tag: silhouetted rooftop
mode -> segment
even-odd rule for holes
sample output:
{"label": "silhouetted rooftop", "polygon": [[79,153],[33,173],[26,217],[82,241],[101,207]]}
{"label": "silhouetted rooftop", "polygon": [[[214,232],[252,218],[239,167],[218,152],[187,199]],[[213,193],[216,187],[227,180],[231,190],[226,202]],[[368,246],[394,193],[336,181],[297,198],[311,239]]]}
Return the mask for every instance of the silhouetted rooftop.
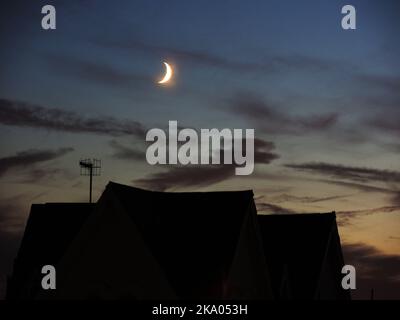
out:
{"label": "silhouetted rooftop", "polygon": [[[66,250],[69,244],[79,231],[83,223],[94,208],[95,204],[83,203],[47,203],[45,204],[32,204],[30,213],[25,230],[17,256],[14,262],[13,280],[23,283],[32,277],[37,277],[42,267],[47,264],[54,265],[58,262]],[[20,285],[15,286],[20,287]]]}
{"label": "silhouetted rooftop", "polygon": [[228,275],[245,215],[248,211],[253,202],[253,191],[215,192],[160,192],[144,190],[110,182],[107,187],[120,201],[139,229],[144,240],[162,267],[167,277],[180,297],[190,297],[200,292],[210,290],[209,285],[213,283],[218,283],[217,279]]}
{"label": "silhouetted rooftop", "polygon": [[[229,274],[246,217],[254,217],[246,226],[256,243],[260,243],[258,236],[260,236],[271,282],[275,297],[314,298],[320,284],[324,260],[330,269],[329,273],[336,278],[343,262],[334,213],[318,214],[264,215],[255,216],[256,212],[252,191],[212,192],[162,192],[150,191],[110,182],[106,188],[97,204],[77,203],[52,203],[32,205],[24,236],[14,266],[12,282],[8,292],[9,296],[21,296],[20,291],[25,289],[33,279],[40,277],[40,268],[45,264],[57,265],[71,245],[73,239],[83,232],[85,221],[91,219],[97,215],[106,215],[108,219],[104,220],[102,230],[108,230],[108,222],[113,223],[113,217],[118,211],[130,217],[149,251],[156,260],[178,297],[192,298],[197,297],[220,297],[224,281]],[[260,258],[260,265],[264,264],[261,250],[254,255]],[[76,248],[81,248],[86,240],[75,243]],[[108,232],[104,237],[113,237],[112,232]],[[83,239],[90,238],[90,230]],[[125,252],[134,259],[134,253]],[[29,292],[35,292],[36,288],[30,288]],[[113,232],[119,232],[118,226]]]}
{"label": "silhouetted rooftop", "polygon": [[[321,275],[322,265],[327,254],[332,234],[332,243],[338,244],[340,249],[340,242],[336,243],[337,239],[336,218],[335,213],[326,213],[322,214],[292,214],[270,215],[259,215],[258,219],[263,241],[264,250],[271,277],[272,284],[275,294],[279,296],[279,292],[282,288],[282,279],[286,277],[289,284],[292,297],[301,299],[312,298],[315,293]],[[341,250],[337,259],[343,261],[341,255]]]}

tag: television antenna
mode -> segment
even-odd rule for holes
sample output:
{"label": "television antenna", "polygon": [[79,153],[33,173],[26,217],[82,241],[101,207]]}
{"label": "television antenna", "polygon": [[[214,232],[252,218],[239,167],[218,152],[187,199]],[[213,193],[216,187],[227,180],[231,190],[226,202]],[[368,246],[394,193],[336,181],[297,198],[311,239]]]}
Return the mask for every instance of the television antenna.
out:
{"label": "television antenna", "polygon": [[92,203],[92,184],[93,176],[100,176],[101,172],[101,160],[92,158],[94,159],[87,158],[89,159],[82,159],[79,161],[80,169],[80,175],[83,176],[89,176],[90,178],[89,203]]}

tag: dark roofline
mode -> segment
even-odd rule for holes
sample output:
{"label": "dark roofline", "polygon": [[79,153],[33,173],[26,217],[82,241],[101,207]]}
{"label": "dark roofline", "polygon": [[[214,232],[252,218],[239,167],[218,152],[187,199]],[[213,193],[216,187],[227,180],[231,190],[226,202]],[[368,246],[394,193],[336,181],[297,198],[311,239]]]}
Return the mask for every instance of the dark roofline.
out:
{"label": "dark roofline", "polygon": [[278,214],[274,213],[268,214],[258,214],[258,216],[262,217],[266,216],[267,217],[272,217],[270,216],[277,217],[281,217],[279,216],[285,217],[289,217],[296,216],[294,217],[305,216],[323,216],[327,217],[330,216],[335,219],[336,219],[336,212],[334,211],[330,211],[332,212],[320,213],[282,213]]}
{"label": "dark roofline", "polygon": [[207,191],[197,192],[199,191],[193,192],[184,192],[162,191],[158,191],[150,190],[122,184],[111,181],[110,180],[106,186],[106,190],[114,188],[114,187],[125,188],[132,190],[133,189],[137,191],[144,192],[149,192],[157,194],[211,194],[222,194],[245,193],[252,194],[250,195],[254,196],[253,190],[249,189],[245,190],[225,191]]}
{"label": "dark roofline", "polygon": [[95,204],[96,203],[82,202],[46,202],[44,203],[33,203],[31,206],[31,208],[35,206],[59,206],[57,205],[68,206],[81,205],[94,206]]}

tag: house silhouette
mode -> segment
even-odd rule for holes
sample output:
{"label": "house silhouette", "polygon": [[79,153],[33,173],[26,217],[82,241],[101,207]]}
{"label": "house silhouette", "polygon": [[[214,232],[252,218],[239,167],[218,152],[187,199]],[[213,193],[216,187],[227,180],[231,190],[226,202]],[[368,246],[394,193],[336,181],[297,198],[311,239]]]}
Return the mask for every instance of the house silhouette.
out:
{"label": "house silhouette", "polygon": [[341,283],[342,277],[341,270],[344,264],[335,213],[327,213],[323,214],[302,214],[258,215],[258,221],[261,232],[263,246],[275,298],[280,299],[350,299],[349,291],[342,288]]}
{"label": "house silhouette", "polygon": [[[96,204],[62,203],[33,204],[23,237],[7,287],[7,299],[165,299],[169,300],[186,299],[349,299],[349,294],[340,287],[340,271],[344,263],[334,214],[290,215],[257,216],[252,191],[212,192],[154,192],[110,182]],[[42,290],[41,285],[41,268],[45,265],[52,265],[56,268],[57,290]]]}

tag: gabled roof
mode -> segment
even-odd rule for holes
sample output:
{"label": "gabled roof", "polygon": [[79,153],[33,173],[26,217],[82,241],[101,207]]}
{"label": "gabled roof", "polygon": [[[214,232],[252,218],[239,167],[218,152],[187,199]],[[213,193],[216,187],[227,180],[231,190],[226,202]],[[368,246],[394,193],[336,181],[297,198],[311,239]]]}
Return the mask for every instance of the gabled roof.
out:
{"label": "gabled roof", "polygon": [[17,259],[19,263],[25,263],[29,262],[53,264],[57,262],[71,241],[80,229],[83,223],[94,208],[95,204],[83,203],[48,203],[44,204],[32,204],[31,210],[18,254]]}
{"label": "gabled roof", "polygon": [[[161,286],[160,281],[164,281],[177,298],[224,298],[224,286],[232,274],[232,265],[235,265],[235,275],[251,270],[258,284],[264,281],[260,272],[256,274],[254,266],[261,267],[269,277],[276,299],[285,295],[291,298],[310,299],[318,298],[318,287],[325,284],[321,281],[322,270],[327,271],[335,284],[341,283],[336,278],[343,261],[334,213],[319,214],[263,215],[257,217],[252,191],[171,193],[150,191],[110,182],[97,204],[55,203],[32,205],[24,236],[14,266],[13,274],[7,293],[9,298],[34,298],[40,283],[40,268],[46,264],[61,266],[61,270],[71,271],[68,266],[75,265],[79,274],[82,266],[94,264],[97,271],[95,277],[102,278],[107,271],[112,278],[112,272],[97,267],[109,258],[104,248],[119,261],[126,261],[128,266],[124,272],[132,273],[132,268],[136,268],[138,259],[144,259],[133,281],[148,276],[143,283],[149,294]],[[93,261],[87,254],[93,251],[97,258]],[[148,279],[155,279],[150,288]],[[325,289],[332,290],[329,284]],[[126,280],[122,273],[122,282]],[[324,261],[328,268],[323,267]]]}
{"label": "gabled roof", "polygon": [[272,286],[276,297],[281,296],[282,281],[288,281],[291,298],[298,299],[313,299],[315,296],[329,243],[332,233],[336,232],[335,237],[337,236],[336,221],[335,213],[326,213],[324,214],[293,214],[271,215],[259,215],[258,219],[262,237],[265,254],[271,277]]}
{"label": "gabled roof", "polygon": [[[117,201],[124,214],[131,219],[148,249],[157,261],[173,287],[177,295],[184,298],[222,296],[223,280],[227,278],[236,250],[244,219],[249,214],[256,215],[252,191],[216,192],[192,192],[188,193],[154,192],[110,182],[97,204],[61,203],[33,204],[24,235],[16,260],[10,287],[8,291],[10,297],[14,295],[22,297],[16,291],[22,289],[28,283],[41,283],[32,279],[41,276],[40,269],[45,264],[57,265],[85,228],[85,221],[93,218],[107,200]],[[114,212],[107,209],[106,214],[111,222]],[[29,289],[28,296],[33,296],[37,290]],[[125,252],[126,255],[133,255],[134,260],[134,252]],[[114,237],[109,233],[103,237]]]}
{"label": "gabled roof", "polygon": [[118,199],[139,230],[144,241],[162,268],[178,296],[186,298],[204,296],[217,296],[223,285],[222,280],[226,277],[233,260],[244,218],[250,212],[256,216],[252,191],[216,192],[199,192],[181,193],[157,192],[144,190],[110,182],[107,186],[104,196],[106,197],[111,195]]}
{"label": "gabled roof", "polygon": [[27,279],[40,276],[40,270],[45,264],[55,265],[60,259],[73,239],[79,231],[82,225],[93,209],[95,205],[86,203],[47,203],[45,204],[32,204],[30,213],[25,230],[17,256],[14,262],[13,278],[10,280],[13,284],[11,288],[8,288],[8,294],[13,294],[13,288],[22,288],[18,283],[23,284]]}

